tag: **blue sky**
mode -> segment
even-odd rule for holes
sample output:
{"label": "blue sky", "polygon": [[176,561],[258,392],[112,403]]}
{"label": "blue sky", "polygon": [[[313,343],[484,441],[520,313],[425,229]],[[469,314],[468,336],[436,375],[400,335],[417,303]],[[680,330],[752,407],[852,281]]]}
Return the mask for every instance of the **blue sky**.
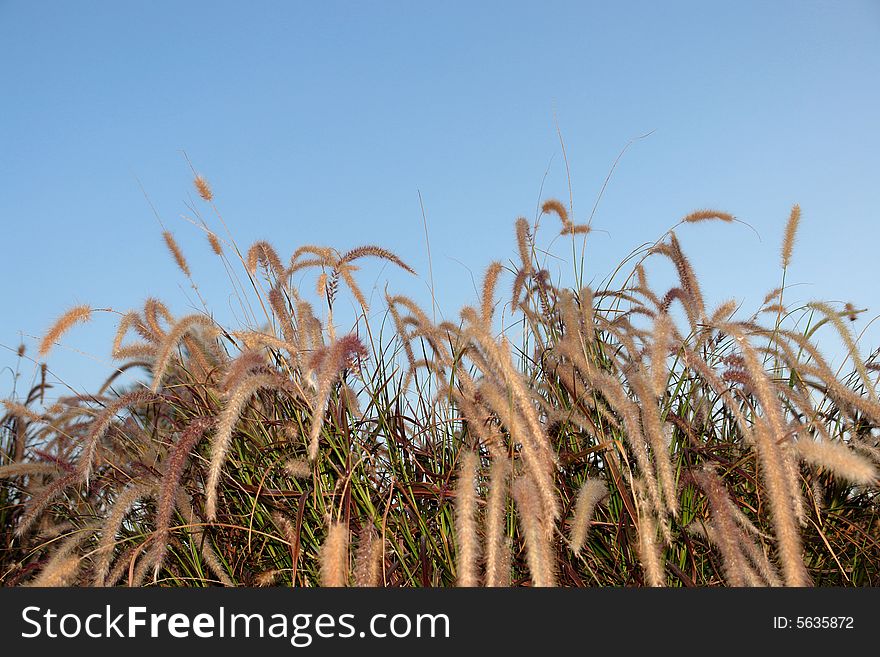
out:
{"label": "blue sky", "polygon": [[[286,258],[299,244],[324,244],[342,249],[373,242],[394,250],[420,273],[416,279],[376,266],[364,267],[361,280],[380,311],[384,285],[428,303],[428,257],[418,195],[424,199],[438,304],[447,318],[475,297],[472,282],[492,260],[514,256],[513,222],[520,214],[533,218],[539,198],[570,198],[557,125],[564,139],[576,222],[587,220],[611,165],[628,141],[651,131],[620,159],[596,212],[587,249],[587,277],[598,282],[635,247],[657,238],[687,212],[704,206],[726,210],[752,226],[694,225],[678,233],[712,303],[736,297],[750,313],[780,280],[779,245],[790,206],[800,202],[804,216],[788,278],[790,302],[826,299],[870,308],[853,327],[860,332],[880,310],[876,280],[877,192],[880,175],[880,2],[588,2],[476,3],[112,2],[0,2],[0,219],[3,229],[0,393],[9,392],[18,366],[24,390],[35,365],[14,355],[21,340],[35,357],[36,341],[59,313],[78,302],[121,310],[140,307],[147,296],[161,297],[177,314],[191,311],[191,291],[165,251],[160,227],[142,190],[184,249],[201,290],[220,321],[234,323],[225,273],[198,230],[181,218],[195,202],[184,152],[215,190],[217,205],[240,246],[268,238]],[[50,371],[76,390],[93,389],[108,371],[114,319],[106,315],[70,332],[49,358]],[[866,353],[880,344],[874,324],[863,338]],[[563,259],[571,250],[558,240],[552,250]],[[658,262],[656,276],[671,278],[671,269]]]}

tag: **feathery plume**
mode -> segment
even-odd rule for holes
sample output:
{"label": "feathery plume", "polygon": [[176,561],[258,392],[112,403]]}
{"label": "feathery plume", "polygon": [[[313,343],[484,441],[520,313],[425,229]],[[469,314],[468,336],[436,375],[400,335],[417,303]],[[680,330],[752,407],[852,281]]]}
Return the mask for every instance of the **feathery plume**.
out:
{"label": "feathery plume", "polygon": [[182,433],[167,457],[158,497],[155,529],[152,539],[153,543],[145,558],[145,565],[153,567],[155,573],[160,569],[166,554],[172,516],[180,489],[180,481],[192,451],[216,421],[214,417],[201,417],[193,420]]}
{"label": "feathery plume", "polygon": [[249,348],[246,348],[234,359],[226,363],[226,368],[220,383],[221,391],[228,392],[240,384],[243,379],[257,373],[269,373],[270,369],[267,363],[265,352]]}
{"label": "feathery plume", "polygon": [[166,230],[161,234],[169,251],[173,257],[177,265],[185,276],[190,277],[191,275],[187,262],[183,254],[171,232]]}
{"label": "feathery plume", "polygon": [[131,346],[136,346],[143,349],[151,349],[152,345],[142,342],[137,343],[124,347],[122,342],[129,329],[133,328],[143,337],[151,341],[154,337],[145,324],[139,313],[132,311],[123,315],[120,321],[116,332],[111,350],[112,358],[121,359]]}
{"label": "feathery plume", "polygon": [[591,344],[595,338],[595,330],[594,323],[595,321],[593,303],[594,303],[594,295],[592,289],[587,286],[583,286],[578,293],[578,304],[581,316],[581,337],[587,345]]}
{"label": "feathery plume", "polygon": [[73,530],[65,537],[48,562],[41,570],[39,575],[25,585],[29,587],[65,587],[75,585],[81,568],[86,558],[72,554],[93,532],[96,527],[95,525],[88,525],[82,528]]}
{"label": "feathery plume", "polygon": [[317,350],[324,346],[322,329],[320,320],[315,317],[312,306],[307,301],[301,300],[296,301],[296,316],[299,329],[297,346],[300,352],[305,353]]}
{"label": "feathery plume", "polygon": [[638,405],[629,398],[617,378],[606,372],[600,371],[585,358],[581,349],[567,340],[565,340],[558,345],[559,352],[571,360],[584,380],[604,395],[610,405],[623,419],[626,440],[634,452],[639,469],[648,485],[648,489],[654,509],[662,509],[655,471],[649,459],[639,416]]}
{"label": "feathery plume", "polygon": [[201,556],[209,568],[224,586],[231,587],[235,586],[234,582],[230,578],[209,538],[206,537],[198,541]]}
{"label": "feathery plume", "polygon": [[[323,247],[312,245],[304,245],[297,248],[290,257],[286,276],[290,276],[300,270],[311,267],[335,267],[339,260],[338,252],[328,247]],[[305,255],[315,256],[312,258],[301,258]]]}
{"label": "feathery plume", "polygon": [[505,523],[505,512],[509,489],[508,480],[510,473],[510,464],[504,455],[493,459],[490,471],[485,522],[486,564],[485,569],[486,587],[506,586],[509,580],[509,562],[505,568],[505,552],[507,547],[504,541]]}
{"label": "feathery plume", "polygon": [[784,290],[782,287],[777,287],[767,293],[762,302],[763,306],[775,300],[778,301],[780,297]]}
{"label": "feathery plume", "polygon": [[213,252],[218,256],[223,256],[223,248],[219,238],[214,232],[210,231],[207,234],[207,238],[210,246]]}
{"label": "feathery plume", "polygon": [[175,349],[183,338],[197,327],[201,326],[212,334],[216,332],[217,328],[213,320],[205,315],[197,314],[191,314],[180,319],[165,337],[159,349],[154,367],[154,375],[151,390],[157,392],[164,378]]}
{"label": "feathery plume", "polygon": [[517,507],[520,524],[524,537],[528,564],[533,586],[540,587],[552,587],[556,585],[555,566],[555,555],[551,543],[551,535],[547,529],[547,520],[538,491],[531,477],[527,476],[520,476],[512,483],[511,492]]}
{"label": "feathery plume", "polygon": [[368,256],[376,257],[391,262],[411,274],[416,274],[415,270],[400,259],[399,257],[389,250],[375,245],[365,245],[353,249],[344,254],[339,260],[340,265],[349,263],[360,258]]}
{"label": "feathery plume", "polygon": [[657,399],[653,397],[653,393],[650,388],[650,383],[640,371],[635,371],[628,375],[628,379],[641,402],[638,406],[641,418],[641,424],[651,446],[656,467],[666,504],[664,508],[657,507],[658,515],[663,516],[667,511],[676,517],[678,512],[677,488],[670,453],[669,441],[664,433],[664,426],[661,422]]}
{"label": "feathery plume", "polygon": [[563,226],[559,234],[585,234],[591,231],[591,227],[587,224],[573,224],[569,218],[567,210],[563,204],[559,200],[553,199],[548,199],[542,206],[542,211],[546,213],[552,212],[556,213],[559,217]]}
{"label": "feathery plume", "polygon": [[562,202],[556,199],[548,199],[542,204],[541,208],[543,213],[549,213],[554,212],[559,218],[563,226],[563,230],[569,228],[572,224],[569,218],[567,209]]}
{"label": "feathery plume", "polygon": [[600,479],[588,478],[580,487],[572,520],[569,543],[575,555],[579,555],[585,544],[593,513],[597,505],[608,492],[604,481]]}
{"label": "feathery plume", "polygon": [[322,272],[319,276],[316,283],[316,292],[318,296],[326,296],[330,299],[332,299],[332,295],[329,292],[327,287],[328,277],[326,272]]}
{"label": "feathery plume", "polygon": [[494,293],[498,278],[501,271],[501,263],[496,261],[491,263],[487,269],[484,279],[482,292],[481,313],[482,320],[488,325],[491,321],[492,316],[494,309]]}
{"label": "feathery plume", "polygon": [[25,462],[23,463],[13,463],[0,466],[0,479],[4,479],[22,476],[28,476],[42,474],[57,474],[59,471],[59,466],[52,463],[34,462]]}
{"label": "feathery plume", "polygon": [[479,540],[477,534],[476,517],[477,505],[476,481],[479,464],[479,456],[474,451],[466,450],[462,455],[455,490],[455,529],[457,552],[457,582],[459,587],[473,587],[478,585],[477,561],[479,554]]}
{"label": "feathery plume", "polygon": [[[767,581],[752,568],[742,551],[736,552],[739,559],[738,569],[734,571],[737,575],[732,575],[724,549],[725,541],[721,536],[717,523],[710,520],[699,522],[695,520],[689,525],[685,527],[685,531],[692,535],[704,538],[712,545],[718,548],[722,553],[722,569],[724,573],[724,579],[729,586],[739,586],[758,587],[766,585]],[[742,536],[743,540],[743,549],[754,542]]]}
{"label": "feathery plume", "polygon": [[561,231],[560,234],[570,234],[574,235],[579,234],[587,234],[592,230],[590,225],[586,224],[572,224]]}
{"label": "feathery plume", "polygon": [[289,519],[278,512],[272,512],[272,518],[277,527],[281,530],[287,543],[288,543],[291,556],[291,562],[294,576],[298,567],[299,547],[299,536],[293,524]]}
{"label": "feathery plume", "polygon": [[204,200],[209,202],[213,200],[213,193],[207,181],[200,175],[196,175],[193,182],[196,189],[199,194]]}
{"label": "feathery plume", "polygon": [[767,421],[760,417],[755,423],[756,450],[763,469],[763,474],[771,508],[771,515],[776,531],[776,537],[782,562],[784,576],[787,585],[798,587],[809,586],[811,582],[803,561],[801,536],[798,531],[793,502],[791,497],[792,487],[785,478],[786,473],[780,448]]}
{"label": "feathery plume", "polygon": [[[531,237],[529,223],[523,216],[517,219],[515,223],[517,244],[522,265],[522,272],[526,275],[530,274],[533,270],[531,252]],[[517,296],[515,291],[514,296]]]}
{"label": "feathery plume", "polygon": [[813,466],[826,468],[837,477],[850,483],[869,486],[878,484],[878,471],[871,462],[858,454],[843,443],[838,441],[814,440],[808,436],[797,441],[795,445],[801,459]]}
{"label": "feathery plume", "polygon": [[733,336],[741,348],[745,364],[764,412],[764,417],[755,418],[754,425],[755,447],[767,489],[771,512],[783,565],[786,582],[789,586],[807,586],[810,581],[803,559],[801,538],[798,530],[795,511],[797,504],[796,496],[801,497],[798,483],[792,480],[792,474],[786,466],[786,457],[780,444],[784,434],[782,426],[780,402],[776,392],[771,389],[771,385],[754,348],[748,341],[739,324],[720,324],[719,328]]}
{"label": "feathery plume", "polygon": [[67,587],[72,585],[76,578],[81,565],[81,557],[76,555],[65,554],[54,556],[41,570],[39,575],[29,582],[26,586],[31,587]]}
{"label": "feathery plume", "polygon": [[282,571],[275,569],[271,569],[258,574],[255,578],[255,583],[257,587],[268,587],[273,585]]}
{"label": "feathery plume", "polygon": [[653,392],[658,398],[662,396],[666,389],[668,375],[666,359],[669,353],[669,345],[673,327],[671,317],[666,313],[659,313],[655,319],[653,338],[651,345],[651,368]]}
{"label": "feathery plume", "polygon": [[297,344],[297,334],[293,326],[290,307],[283,293],[279,287],[275,286],[270,291],[268,296],[270,305],[281,328],[282,334],[286,342],[292,345]]}
{"label": "feathery plume", "polygon": [[284,467],[285,471],[293,478],[310,478],[312,475],[312,468],[308,461],[301,459],[292,459],[285,462]]}
{"label": "feathery plume", "polygon": [[348,575],[348,554],[349,530],[347,526],[340,522],[334,521],[329,524],[327,535],[320,551],[320,569],[321,587],[343,587],[347,585]]}
{"label": "feathery plume", "polygon": [[766,553],[758,543],[754,540],[744,536],[741,545],[744,553],[752,564],[754,568],[766,584],[772,587],[782,587],[783,584],[774,566],[770,561]]}
{"label": "feathery plume", "polygon": [[829,321],[834,325],[844,342],[851,357],[854,365],[861,378],[869,397],[875,402],[879,402],[875,386],[869,376],[863,360],[858,352],[858,348],[849,329],[843,322],[839,313],[834,311],[827,303],[814,301],[807,304],[807,307],[818,311],[824,314]]}
{"label": "feathery plume", "polygon": [[760,311],[764,313],[769,313],[774,315],[783,316],[787,314],[788,310],[786,306],[781,304],[769,304]]}
{"label": "feathery plume", "polygon": [[108,431],[116,414],[125,408],[138,406],[158,400],[157,394],[147,390],[136,390],[117,398],[107,405],[95,420],[84,442],[77,464],[77,472],[84,482],[88,482],[98,444]]}
{"label": "feathery plume", "polygon": [[2,400],[0,402],[6,409],[9,416],[18,418],[32,422],[46,422],[46,417],[39,414],[33,411],[22,404],[8,400]]}
{"label": "feathery plume", "polygon": [[801,210],[799,205],[796,204],[792,207],[790,215],[785,228],[784,237],[781,252],[781,262],[784,269],[788,267],[791,258],[797,230],[801,219]]}
{"label": "feathery plume", "polygon": [[706,494],[712,513],[714,541],[722,554],[726,580],[730,586],[747,586],[747,567],[740,546],[745,539],[741,531],[737,526],[732,513],[732,504],[726,489],[717,474],[709,468],[693,473],[694,479]]}
{"label": "feathery plume", "polygon": [[246,260],[247,271],[252,275],[256,274],[257,266],[261,265],[271,272],[273,276],[277,280],[281,280],[284,276],[285,270],[277,253],[273,246],[267,241],[262,240],[253,243],[247,253]]}
{"label": "feathery plume", "polygon": [[338,274],[345,283],[349,290],[355,298],[358,303],[365,312],[369,310],[369,305],[362,291],[350,273],[351,269],[351,265],[346,264],[344,265],[340,265],[334,270],[334,274]]}
{"label": "feathery plume", "polygon": [[533,429],[538,423],[535,417],[528,418],[528,411],[534,411],[527,405],[520,405],[515,403],[516,392],[512,391],[502,390],[492,381],[484,379],[481,383],[479,390],[489,407],[494,411],[510,434],[512,441],[522,445],[522,458],[533,479],[547,518],[547,532],[558,516],[559,510],[558,495],[553,482],[554,455],[550,453],[547,444],[547,437],[543,428]]}
{"label": "feathery plume", "polygon": [[678,272],[682,287],[694,304],[694,313],[698,318],[702,318],[705,313],[703,296],[699,284],[698,279],[688,259],[683,252],[675,234],[670,232],[669,237],[670,257],[674,264]]}
{"label": "feathery plume", "polygon": [[[506,390],[503,394],[494,393],[495,411],[506,416],[508,420],[505,425],[517,442],[521,443],[523,457],[534,479],[547,517],[547,531],[559,516],[559,501],[552,477],[556,464],[556,455],[536,412],[534,392],[529,389],[522,374],[512,364],[509,344],[503,336],[500,340],[494,339],[480,322],[469,320],[470,324],[466,330],[466,335],[474,340],[485,352],[489,367],[483,372],[504,382]],[[509,401],[505,400],[509,391]],[[467,315],[463,309],[462,316]]]}
{"label": "feathery plume", "polygon": [[66,474],[52,481],[29,499],[25,505],[25,511],[19,520],[15,533],[19,537],[23,536],[33,525],[44,509],[64,490],[68,487],[75,484],[79,479],[79,475],[75,472]]}
{"label": "feathery plume", "polygon": [[75,324],[88,322],[91,318],[93,310],[87,305],[80,305],[72,308],[59,317],[46,334],[40,344],[38,352],[40,358],[44,358],[61,337]]}
{"label": "feathery plume", "polygon": [[113,503],[103,525],[97,550],[96,549],[97,558],[95,566],[95,575],[94,584],[99,587],[104,586],[109,573],[113,555],[113,551],[116,544],[116,536],[120,529],[126,516],[136,503],[151,492],[149,487],[137,484],[132,484],[119,493]]}
{"label": "feathery plume", "polygon": [[212,445],[211,456],[207,485],[206,512],[209,520],[215,520],[217,513],[217,490],[219,485],[221,470],[225,460],[232,438],[233,431],[245,406],[259,389],[286,389],[286,384],[275,375],[267,374],[257,374],[244,379],[228,394],[225,405],[220,413],[217,424],[217,428]]}
{"label": "feathery plume", "polygon": [[733,222],[735,219],[733,215],[715,210],[707,209],[702,209],[693,212],[685,216],[681,221],[684,223],[694,223],[707,220],[716,219],[726,222]]}
{"label": "feathery plume", "polygon": [[382,571],[383,541],[372,524],[368,524],[361,530],[358,542],[358,546],[355,557],[354,582],[355,587],[375,587],[380,585],[382,577]]}
{"label": "feathery plume", "polygon": [[[157,299],[153,298],[148,298],[145,302],[143,311],[150,333],[142,336],[152,342],[160,343],[166,334],[160,323],[162,319],[171,327],[174,323],[174,317],[163,303]],[[135,323],[135,329],[140,332],[140,328]]]}
{"label": "feathery plume", "polygon": [[320,434],[333,385],[339,375],[346,367],[350,366],[352,360],[358,358],[366,358],[368,354],[366,348],[357,336],[352,333],[337,340],[328,347],[320,349],[313,354],[309,368],[318,370],[318,385],[309,439],[308,455],[311,462],[317,457]]}
{"label": "feathery plume", "polygon": [[639,552],[641,563],[649,586],[656,587],[663,587],[665,583],[662,552],[657,545],[657,528],[653,512],[646,497],[643,482],[637,480],[632,483],[639,503],[638,524]]}
{"label": "feathery plume", "polygon": [[731,299],[719,305],[713,312],[710,317],[709,322],[712,325],[721,322],[727,321],[735,311],[738,305],[736,301]]}
{"label": "feathery plume", "polygon": [[236,331],[231,333],[232,336],[241,340],[247,350],[253,352],[257,350],[256,348],[262,347],[271,350],[284,350],[295,356],[297,352],[296,346],[291,344],[284,340],[279,338],[272,334],[262,333],[255,331]]}

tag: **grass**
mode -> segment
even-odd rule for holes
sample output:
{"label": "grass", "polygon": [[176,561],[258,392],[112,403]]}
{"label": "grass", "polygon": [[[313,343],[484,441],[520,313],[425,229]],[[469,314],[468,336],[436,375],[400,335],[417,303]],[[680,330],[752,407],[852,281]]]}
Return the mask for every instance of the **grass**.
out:
{"label": "grass", "polygon": [[[371,257],[412,272],[399,256],[373,244],[342,252],[323,246],[303,245],[285,261],[268,242],[257,242],[246,253],[202,223],[212,250],[223,261],[235,294],[251,319],[247,326],[221,327],[205,311],[177,318],[156,298],[121,316],[111,352],[120,365],[100,390],[47,402],[45,377],[25,398],[6,400],[0,435],[0,578],[3,585],[291,586],[872,586],[880,584],[878,352],[863,358],[845,321],[861,311],[817,302],[795,308],[784,305],[784,275],[791,258],[801,210],[794,206],[781,251],[783,283],[750,318],[735,318],[734,303],[707,309],[698,279],[674,232],[699,221],[737,221],[723,211],[697,210],[619,267],[601,289],[558,286],[540,266],[534,242],[538,222],[515,221],[516,260],[488,264],[479,299],[453,322],[440,322],[407,297],[389,295],[377,320],[356,281],[357,261]],[[70,327],[108,310],[79,306],[62,315],[39,346],[46,356]],[[815,341],[834,330],[852,360],[852,373],[833,372]],[[570,240],[588,235],[590,227],[572,223],[564,204],[550,198],[542,209]],[[648,269],[658,258],[673,262],[679,283],[670,289],[652,288]],[[333,313],[345,294],[362,310],[350,333],[339,333]],[[162,235],[180,272],[194,284],[190,267],[170,231]],[[194,185],[215,221],[222,223],[208,182],[198,175]],[[513,343],[495,315],[501,303],[521,336]],[[137,382],[120,387],[114,381],[123,370],[141,372]],[[294,274],[307,274],[305,288],[292,286]],[[511,280],[509,299],[499,291],[500,280]]]}

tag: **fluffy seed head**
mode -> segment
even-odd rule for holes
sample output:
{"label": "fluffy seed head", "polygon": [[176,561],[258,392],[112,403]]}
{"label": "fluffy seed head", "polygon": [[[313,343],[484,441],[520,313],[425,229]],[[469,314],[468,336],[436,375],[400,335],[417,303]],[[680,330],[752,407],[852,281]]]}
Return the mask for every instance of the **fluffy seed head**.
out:
{"label": "fluffy seed head", "polygon": [[219,239],[216,234],[212,232],[208,232],[207,237],[212,250],[216,255],[221,256],[223,255],[223,250],[222,245]]}
{"label": "fluffy seed head", "polygon": [[512,483],[511,492],[517,507],[520,524],[524,537],[528,565],[534,587],[552,587],[556,585],[555,564],[555,555],[551,542],[552,536],[547,530],[548,519],[543,511],[539,492],[529,476],[521,476]]}
{"label": "fluffy seed head", "polygon": [[341,587],[346,586],[348,577],[348,553],[349,531],[345,524],[338,522],[331,522],[325,541],[321,549],[320,559],[321,565],[320,571],[321,585],[325,587]]}
{"label": "fluffy seed head", "polygon": [[212,201],[213,197],[213,193],[208,183],[201,175],[197,175],[194,180],[194,185],[200,196],[206,201]]}
{"label": "fluffy seed head", "polygon": [[553,212],[557,214],[562,222],[563,226],[567,227],[571,225],[567,210],[563,203],[556,199],[547,199],[542,205],[542,211],[545,213]]}
{"label": "fluffy seed head", "polygon": [[603,480],[590,478],[586,480],[581,487],[577,499],[570,536],[570,545],[576,555],[580,553],[585,544],[592,515],[598,503],[607,494],[607,488]]}
{"label": "fluffy seed head", "polygon": [[483,321],[487,323],[490,322],[494,308],[494,293],[498,277],[502,267],[500,262],[493,262],[488,267],[485,275],[482,293],[481,313]]}
{"label": "fluffy seed head", "polygon": [[532,272],[531,241],[531,236],[528,221],[523,217],[519,217],[515,223],[517,244],[522,264],[522,271],[527,274]]}
{"label": "fluffy seed head", "polygon": [[856,453],[843,443],[836,441],[816,441],[810,438],[802,438],[796,442],[796,447],[801,459],[812,465],[825,468],[832,472],[838,478],[856,484],[873,485],[878,483],[878,471],[869,460]]}
{"label": "fluffy seed head", "polygon": [[310,465],[306,460],[300,459],[292,459],[284,463],[284,467],[286,471],[291,477],[298,478],[309,478],[312,474],[312,469]]}
{"label": "fluffy seed head", "polygon": [[564,205],[558,199],[549,199],[542,204],[542,211],[546,213],[552,212],[556,213],[559,217],[563,226],[559,234],[584,234],[589,233],[591,229],[588,224],[573,224],[568,215],[568,212]]}
{"label": "fluffy seed head", "polygon": [[477,558],[479,546],[475,517],[476,509],[476,498],[475,481],[479,464],[479,457],[475,452],[468,450],[463,453],[456,486],[455,517],[455,526],[458,560],[458,586],[465,587],[477,586]]}
{"label": "fluffy seed head", "polygon": [[727,222],[733,222],[735,218],[732,214],[709,209],[700,209],[689,214],[682,219],[682,222],[689,223],[694,223],[702,221],[715,219]]}
{"label": "fluffy seed head", "polygon": [[85,323],[91,319],[92,309],[87,305],[79,305],[69,310],[59,317],[44,337],[40,344],[38,353],[41,358],[46,356],[57,341],[74,325],[78,323]]}
{"label": "fluffy seed head", "polygon": [[164,231],[162,235],[167,247],[168,248],[180,270],[188,277],[190,276],[190,270],[187,262],[181,250],[175,240],[172,234],[168,231]]}
{"label": "fluffy seed head", "polygon": [[369,524],[360,534],[358,547],[355,559],[354,585],[358,587],[374,587],[380,585],[382,578],[382,559],[384,546],[383,541],[373,526]]}
{"label": "fluffy seed head", "polygon": [[801,217],[801,210],[799,205],[795,204],[792,208],[785,230],[781,254],[782,267],[787,268],[790,262],[791,257],[797,230]]}

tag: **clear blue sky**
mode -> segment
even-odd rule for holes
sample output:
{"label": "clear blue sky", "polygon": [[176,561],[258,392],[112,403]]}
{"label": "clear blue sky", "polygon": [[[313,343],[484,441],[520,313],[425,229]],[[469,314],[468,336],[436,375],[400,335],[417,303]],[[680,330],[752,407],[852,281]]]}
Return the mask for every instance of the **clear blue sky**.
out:
{"label": "clear blue sky", "polygon": [[[787,299],[849,301],[872,310],[854,326],[860,331],[880,310],[876,271],[880,177],[880,6],[879,2],[532,2],[528,3],[52,2],[0,0],[0,215],[3,229],[0,367],[16,368],[15,350],[22,338],[34,357],[37,341],[58,314],[77,302],[123,310],[140,306],[148,295],[162,298],[178,313],[189,312],[188,287],[166,253],[159,226],[137,181],[185,250],[195,277],[221,321],[232,322],[225,274],[198,231],[180,217],[194,197],[183,150],[212,184],[220,210],[240,245],[267,238],[286,256],[302,243],[326,244],[342,249],[373,242],[394,250],[421,273],[417,280],[369,266],[361,279],[380,309],[383,286],[427,300],[428,263],[418,193],[425,199],[439,306],[447,317],[475,297],[471,282],[491,260],[514,255],[513,222],[520,214],[533,218],[540,193],[568,200],[568,184],[554,118],[562,131],[570,167],[575,221],[585,221],[617,153],[630,139],[653,130],[653,135],[632,145],[620,162],[595,215],[588,248],[588,272],[599,281],[632,249],[656,238],[693,208],[712,207],[730,212],[755,227],[698,224],[678,233],[711,302],[740,298],[750,312],[780,279],[779,244],[790,206],[800,202],[804,215],[788,282],[796,284]],[[114,319],[107,315],[70,332],[49,358],[52,371],[78,390],[94,388],[108,370]],[[0,392],[11,390],[12,374],[8,368],[0,376]],[[865,351],[878,345],[878,332],[868,333]],[[21,363],[25,387],[34,365]]]}

